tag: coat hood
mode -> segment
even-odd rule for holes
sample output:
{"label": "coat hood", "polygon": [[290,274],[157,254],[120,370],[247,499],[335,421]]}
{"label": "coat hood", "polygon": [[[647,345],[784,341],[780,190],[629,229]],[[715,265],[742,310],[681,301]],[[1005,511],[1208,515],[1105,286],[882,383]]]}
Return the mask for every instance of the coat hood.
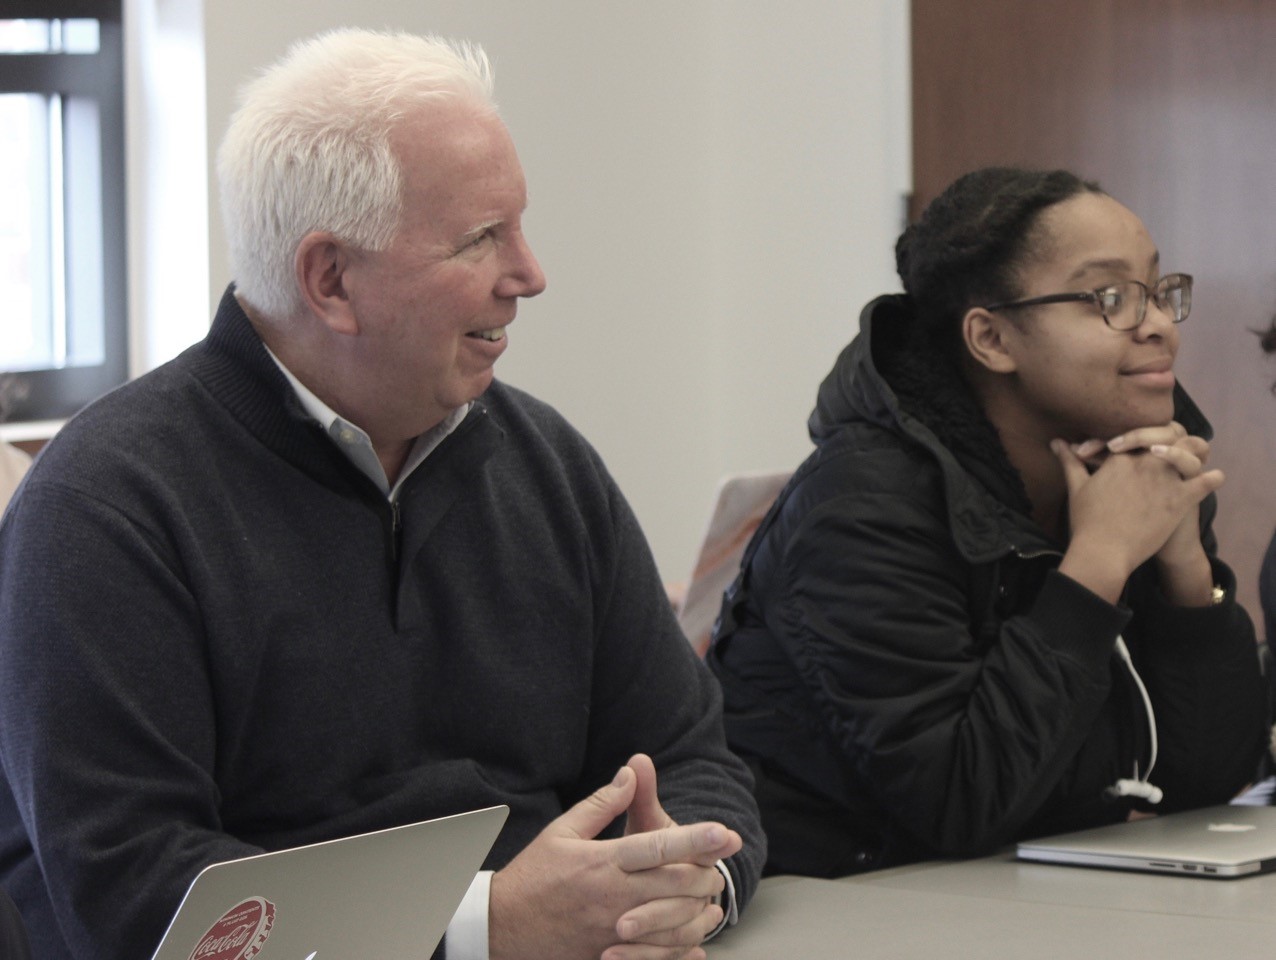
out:
{"label": "coat hood", "polygon": [[817,391],[816,405],[808,420],[808,430],[812,440],[819,446],[840,427],[854,420],[865,420],[887,427],[899,420],[899,400],[876,366],[873,356],[875,339],[894,341],[887,329],[892,326],[905,330],[911,324],[912,312],[906,295],[884,295],[866,304],[860,315],[860,332],[842,351]]}

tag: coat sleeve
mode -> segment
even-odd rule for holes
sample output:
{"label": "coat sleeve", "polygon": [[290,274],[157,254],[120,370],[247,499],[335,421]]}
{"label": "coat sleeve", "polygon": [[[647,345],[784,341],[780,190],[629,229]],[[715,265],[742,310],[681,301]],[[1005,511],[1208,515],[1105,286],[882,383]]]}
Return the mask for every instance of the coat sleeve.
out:
{"label": "coat sleeve", "polygon": [[88,492],[47,481],[29,483],[0,530],[0,751],[4,778],[0,787],[19,814],[50,900],[52,920],[43,909],[31,920],[33,948],[63,940],[79,960],[130,960],[151,955],[192,878],[206,864],[261,852],[221,832],[214,774],[216,717],[201,644],[198,609],[162,539]]}
{"label": "coat sleeve", "polygon": [[649,753],[655,763],[660,800],[667,813],[679,824],[716,820],[737,831],[744,841],[742,850],[728,862],[739,908],[743,909],[755,891],[766,856],[766,844],[747,766],[727,748],[723,727],[721,691],[711,673],[680,630],[645,539],[630,508],[606,475],[611,526],[601,550],[604,582],[598,597],[593,699],[587,769],[581,792],[591,791],[614,776],[615,770],[635,752]]}
{"label": "coat sleeve", "polygon": [[834,753],[870,793],[870,801],[925,848],[947,855],[971,855],[991,850],[1013,838],[1045,800],[1082,748],[1103,754],[1087,758],[1095,798],[1116,772],[1116,744],[1094,736],[1094,727],[1110,691],[1112,645],[1129,616],[1052,569],[1032,602],[1001,622],[993,637],[974,636],[970,612],[971,567],[954,548],[945,517],[922,506],[941,499],[932,491],[878,489],[833,498],[814,507],[794,529],[777,563],[777,590],[765,611],[767,629],[794,665]]}

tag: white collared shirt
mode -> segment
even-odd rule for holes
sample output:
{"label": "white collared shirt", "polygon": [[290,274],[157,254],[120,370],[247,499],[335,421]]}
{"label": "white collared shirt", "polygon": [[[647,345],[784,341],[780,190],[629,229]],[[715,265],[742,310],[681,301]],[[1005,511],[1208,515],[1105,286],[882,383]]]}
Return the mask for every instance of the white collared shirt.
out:
{"label": "white collared shirt", "polygon": [[456,409],[437,425],[416,438],[395,483],[391,485],[369,436],[363,429],[341,417],[310,390],[266,347],[267,352],[291,385],[303,408],[323,427],[330,438],[355,466],[375,483],[391,502],[395,502],[403,483],[411,474],[465,418],[473,403],[468,403]]}

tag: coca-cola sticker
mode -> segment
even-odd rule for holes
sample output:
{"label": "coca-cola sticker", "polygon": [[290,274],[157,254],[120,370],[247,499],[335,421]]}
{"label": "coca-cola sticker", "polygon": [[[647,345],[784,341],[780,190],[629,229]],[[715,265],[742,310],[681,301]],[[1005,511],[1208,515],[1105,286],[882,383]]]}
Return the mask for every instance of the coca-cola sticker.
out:
{"label": "coca-cola sticker", "polygon": [[251,960],[261,949],[269,935],[275,916],[275,905],[263,897],[252,897],[231,908],[216,922],[200,940],[191,954],[189,960]]}

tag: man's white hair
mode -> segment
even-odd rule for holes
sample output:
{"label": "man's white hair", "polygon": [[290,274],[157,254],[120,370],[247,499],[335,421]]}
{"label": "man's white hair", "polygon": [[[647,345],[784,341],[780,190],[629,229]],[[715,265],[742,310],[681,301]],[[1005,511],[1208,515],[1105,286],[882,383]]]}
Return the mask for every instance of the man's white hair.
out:
{"label": "man's white hair", "polygon": [[294,274],[294,257],[299,241],[310,231],[326,231],[361,249],[383,250],[395,235],[402,212],[402,172],[389,144],[394,128],[424,103],[444,98],[462,98],[495,113],[491,64],[480,46],[433,37],[343,28],[294,44],[283,58],[242,89],[240,107],[233,116],[218,154],[217,169],[231,265],[239,295],[265,316],[278,322],[298,315],[303,307]]}

